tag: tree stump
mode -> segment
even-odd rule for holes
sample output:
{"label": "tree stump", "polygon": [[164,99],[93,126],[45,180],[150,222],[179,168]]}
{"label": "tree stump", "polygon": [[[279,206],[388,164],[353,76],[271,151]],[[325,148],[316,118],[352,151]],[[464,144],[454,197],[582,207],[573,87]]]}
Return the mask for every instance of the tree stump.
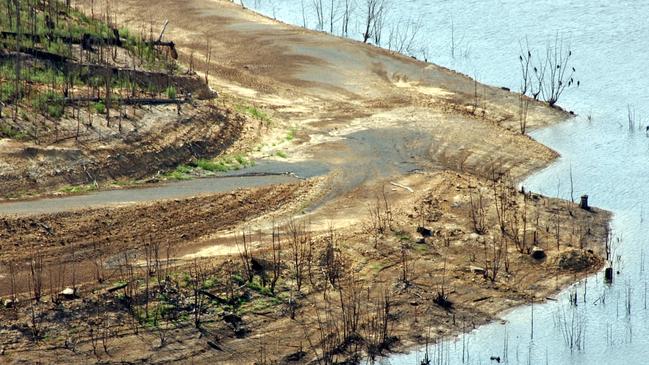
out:
{"label": "tree stump", "polygon": [[613,279],[613,268],[611,267],[607,267],[605,270],[605,282],[610,283],[612,283]]}

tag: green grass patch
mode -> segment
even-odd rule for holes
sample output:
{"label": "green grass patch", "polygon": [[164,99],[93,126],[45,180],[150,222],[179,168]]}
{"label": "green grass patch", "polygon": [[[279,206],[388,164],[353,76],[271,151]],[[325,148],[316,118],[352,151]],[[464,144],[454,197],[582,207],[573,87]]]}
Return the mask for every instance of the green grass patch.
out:
{"label": "green grass patch", "polygon": [[424,253],[429,251],[429,246],[426,244],[415,244],[414,247],[415,251],[419,252],[420,253]]}
{"label": "green grass patch", "polygon": [[100,101],[96,103],[93,105],[95,111],[99,114],[105,114],[106,112],[106,107],[103,101]]}
{"label": "green grass patch", "polygon": [[204,281],[202,285],[202,289],[207,290],[214,288],[219,282],[218,278],[212,277],[210,277]]}
{"label": "green grass patch", "polygon": [[257,108],[253,106],[249,106],[237,105],[236,108],[237,111],[250,115],[252,117],[261,121],[268,122],[270,121],[270,116],[269,118],[268,114]]}
{"label": "green grass patch", "polygon": [[237,285],[241,285],[243,284],[248,280],[246,280],[239,274],[234,274],[232,275],[232,279]]}
{"label": "green grass patch", "polygon": [[0,82],[0,99],[3,103],[7,103],[13,100],[17,95],[15,85],[13,82],[9,82],[5,81],[6,82]]}
{"label": "green grass patch", "polygon": [[177,166],[175,170],[168,172],[167,173],[163,175],[166,179],[173,180],[186,180],[190,179],[190,178],[189,174],[193,171],[191,167],[187,165],[182,164]]}
{"label": "green grass patch", "polygon": [[282,304],[282,302],[279,298],[271,297],[261,297],[253,300],[243,305],[239,312],[242,314],[267,311],[272,308]]}
{"label": "green grass patch", "polygon": [[286,140],[288,141],[292,141],[295,137],[297,130],[297,128],[295,127],[291,127],[287,133]]}
{"label": "green grass patch", "polygon": [[252,290],[262,295],[268,296],[272,296],[273,295],[269,288],[262,286],[256,279],[246,285],[248,286],[247,287]]}
{"label": "green grass patch", "polygon": [[25,133],[19,130],[14,129],[13,127],[5,124],[4,124],[0,126],[0,136],[7,138],[18,140],[22,140],[27,138],[25,137],[27,137]]}
{"label": "green grass patch", "polygon": [[237,154],[239,155],[225,156],[214,159],[199,159],[194,163],[195,167],[199,168],[206,171],[213,172],[225,172],[235,170],[237,170],[254,165],[254,162],[243,155]]}
{"label": "green grass patch", "polygon": [[288,157],[287,153],[283,151],[280,150],[275,153],[275,156],[279,157],[284,159]]}
{"label": "green grass patch", "polygon": [[164,91],[169,99],[175,100],[177,96],[177,92],[175,87],[171,86]]}
{"label": "green grass patch", "polygon": [[369,265],[371,270],[375,271],[373,272],[378,272],[380,271],[385,267],[383,263],[378,262],[374,262]]}
{"label": "green grass patch", "polygon": [[401,231],[395,231],[395,236],[400,240],[398,241],[406,242],[410,242],[413,240],[410,234],[404,231],[399,230]]}
{"label": "green grass patch", "polygon": [[84,193],[97,190],[98,187],[94,184],[85,184],[83,185],[71,185],[63,187],[59,190],[60,192],[72,194],[79,193]]}
{"label": "green grass patch", "polygon": [[197,167],[203,170],[213,172],[225,172],[230,170],[230,167],[223,161],[212,160],[202,159],[198,159],[195,163]]}
{"label": "green grass patch", "polygon": [[121,187],[135,185],[137,184],[137,181],[129,179],[125,179],[123,180],[117,180],[112,182],[112,185]]}
{"label": "green grass patch", "polygon": [[44,114],[46,114],[53,118],[58,119],[63,116],[65,107],[64,100],[63,96],[55,92],[51,91],[46,91],[48,92],[38,94],[33,98],[31,103],[32,107]]}

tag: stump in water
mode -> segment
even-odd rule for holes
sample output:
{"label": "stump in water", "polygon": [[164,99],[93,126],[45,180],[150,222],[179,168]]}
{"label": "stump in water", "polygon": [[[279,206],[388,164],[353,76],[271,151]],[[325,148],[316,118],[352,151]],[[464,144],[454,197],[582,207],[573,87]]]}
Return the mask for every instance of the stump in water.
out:
{"label": "stump in water", "polygon": [[611,267],[607,267],[605,270],[605,281],[608,283],[612,283],[613,279],[613,268]]}
{"label": "stump in water", "polygon": [[590,208],[588,204],[588,195],[582,195],[581,198],[580,204],[580,208],[586,210],[590,210]]}

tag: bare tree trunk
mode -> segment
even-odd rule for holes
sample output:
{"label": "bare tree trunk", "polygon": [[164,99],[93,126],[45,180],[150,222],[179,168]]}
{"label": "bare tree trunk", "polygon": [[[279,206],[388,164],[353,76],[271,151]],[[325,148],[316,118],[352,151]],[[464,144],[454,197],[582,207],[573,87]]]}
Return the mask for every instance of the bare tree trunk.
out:
{"label": "bare tree trunk", "polygon": [[[18,103],[21,98],[22,93],[21,86],[21,58],[17,57],[15,60],[15,92],[16,98],[14,106],[14,113],[13,117],[14,123],[17,119],[18,113]],[[16,40],[16,52],[20,52],[22,40],[21,17],[20,0],[13,0],[14,5],[15,9],[16,23],[16,31],[17,35]]]}

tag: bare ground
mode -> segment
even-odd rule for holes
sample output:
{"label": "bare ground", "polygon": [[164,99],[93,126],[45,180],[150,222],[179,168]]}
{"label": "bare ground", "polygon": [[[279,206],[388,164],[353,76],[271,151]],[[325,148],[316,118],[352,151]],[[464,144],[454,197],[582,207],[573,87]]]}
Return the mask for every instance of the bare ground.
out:
{"label": "bare ground", "polygon": [[[511,189],[494,190],[496,174],[504,181],[517,181],[554,160],[558,154],[517,131],[518,95],[480,84],[477,103],[474,81],[457,73],[367,45],[281,24],[222,1],[159,1],[154,8],[144,1],[126,0],[117,5],[117,17],[135,31],[169,19],[168,37],[176,41],[183,60],[188,63],[191,54],[198,70],[202,70],[207,38],[213,50],[209,82],[222,93],[221,103],[231,108],[252,105],[270,117],[248,122],[237,147],[256,157],[277,158],[281,151],[289,162],[314,160],[326,162],[332,172],[316,182],[183,200],[35,217],[4,219],[1,260],[31,261],[36,254],[30,248],[42,247],[46,262],[68,263],[68,273],[83,256],[85,264],[77,264],[80,278],[85,277],[79,299],[49,305],[45,299],[35,309],[44,316],[38,336],[34,336],[29,303],[2,312],[5,359],[29,362],[124,362],[261,363],[289,361],[291,353],[298,363],[311,361],[331,344],[318,329],[327,328],[338,346],[332,357],[338,360],[372,352],[367,345],[376,333],[369,330],[382,298],[390,296],[389,338],[379,344],[379,354],[421,344],[430,328],[433,340],[467,330],[496,318],[499,313],[514,306],[545,299],[567,284],[600,268],[609,214],[599,210],[585,211],[568,202],[518,193]],[[171,277],[157,282],[152,306],[166,305],[157,295],[179,293],[173,312],[182,318],[196,312],[190,282],[197,269],[215,282],[207,290],[213,297],[203,313],[204,325],[195,327],[188,318],[178,321],[166,317],[159,323],[133,323],[133,307],[143,311],[143,279],[132,285],[139,299],[125,306],[126,291],[104,292],[111,279],[95,285],[95,263],[99,257],[120,281],[129,267],[142,268],[143,252],[152,242],[175,247],[165,271]],[[247,284],[235,241],[242,231],[262,232],[251,243],[254,258],[273,260],[269,235],[276,224],[283,227],[292,216],[307,225],[313,248],[313,271],[297,291],[294,266],[287,251],[275,294],[259,286],[260,277]],[[360,342],[340,331],[341,298],[347,298],[356,288],[363,288]],[[531,101],[528,126],[536,128],[563,120],[568,114]],[[346,284],[334,284],[325,274],[328,245],[332,244]],[[111,336],[106,350],[93,350],[93,341],[105,327]],[[507,197],[505,229],[499,225],[497,200],[504,193]],[[473,218],[480,195],[483,199],[484,225],[477,230]],[[535,245],[544,249],[548,258],[533,261],[528,252]],[[444,308],[434,301],[442,289],[452,308]],[[51,288],[72,285],[69,278]],[[6,291],[8,276],[6,270],[2,273]],[[426,238],[417,231],[425,227]]]}

